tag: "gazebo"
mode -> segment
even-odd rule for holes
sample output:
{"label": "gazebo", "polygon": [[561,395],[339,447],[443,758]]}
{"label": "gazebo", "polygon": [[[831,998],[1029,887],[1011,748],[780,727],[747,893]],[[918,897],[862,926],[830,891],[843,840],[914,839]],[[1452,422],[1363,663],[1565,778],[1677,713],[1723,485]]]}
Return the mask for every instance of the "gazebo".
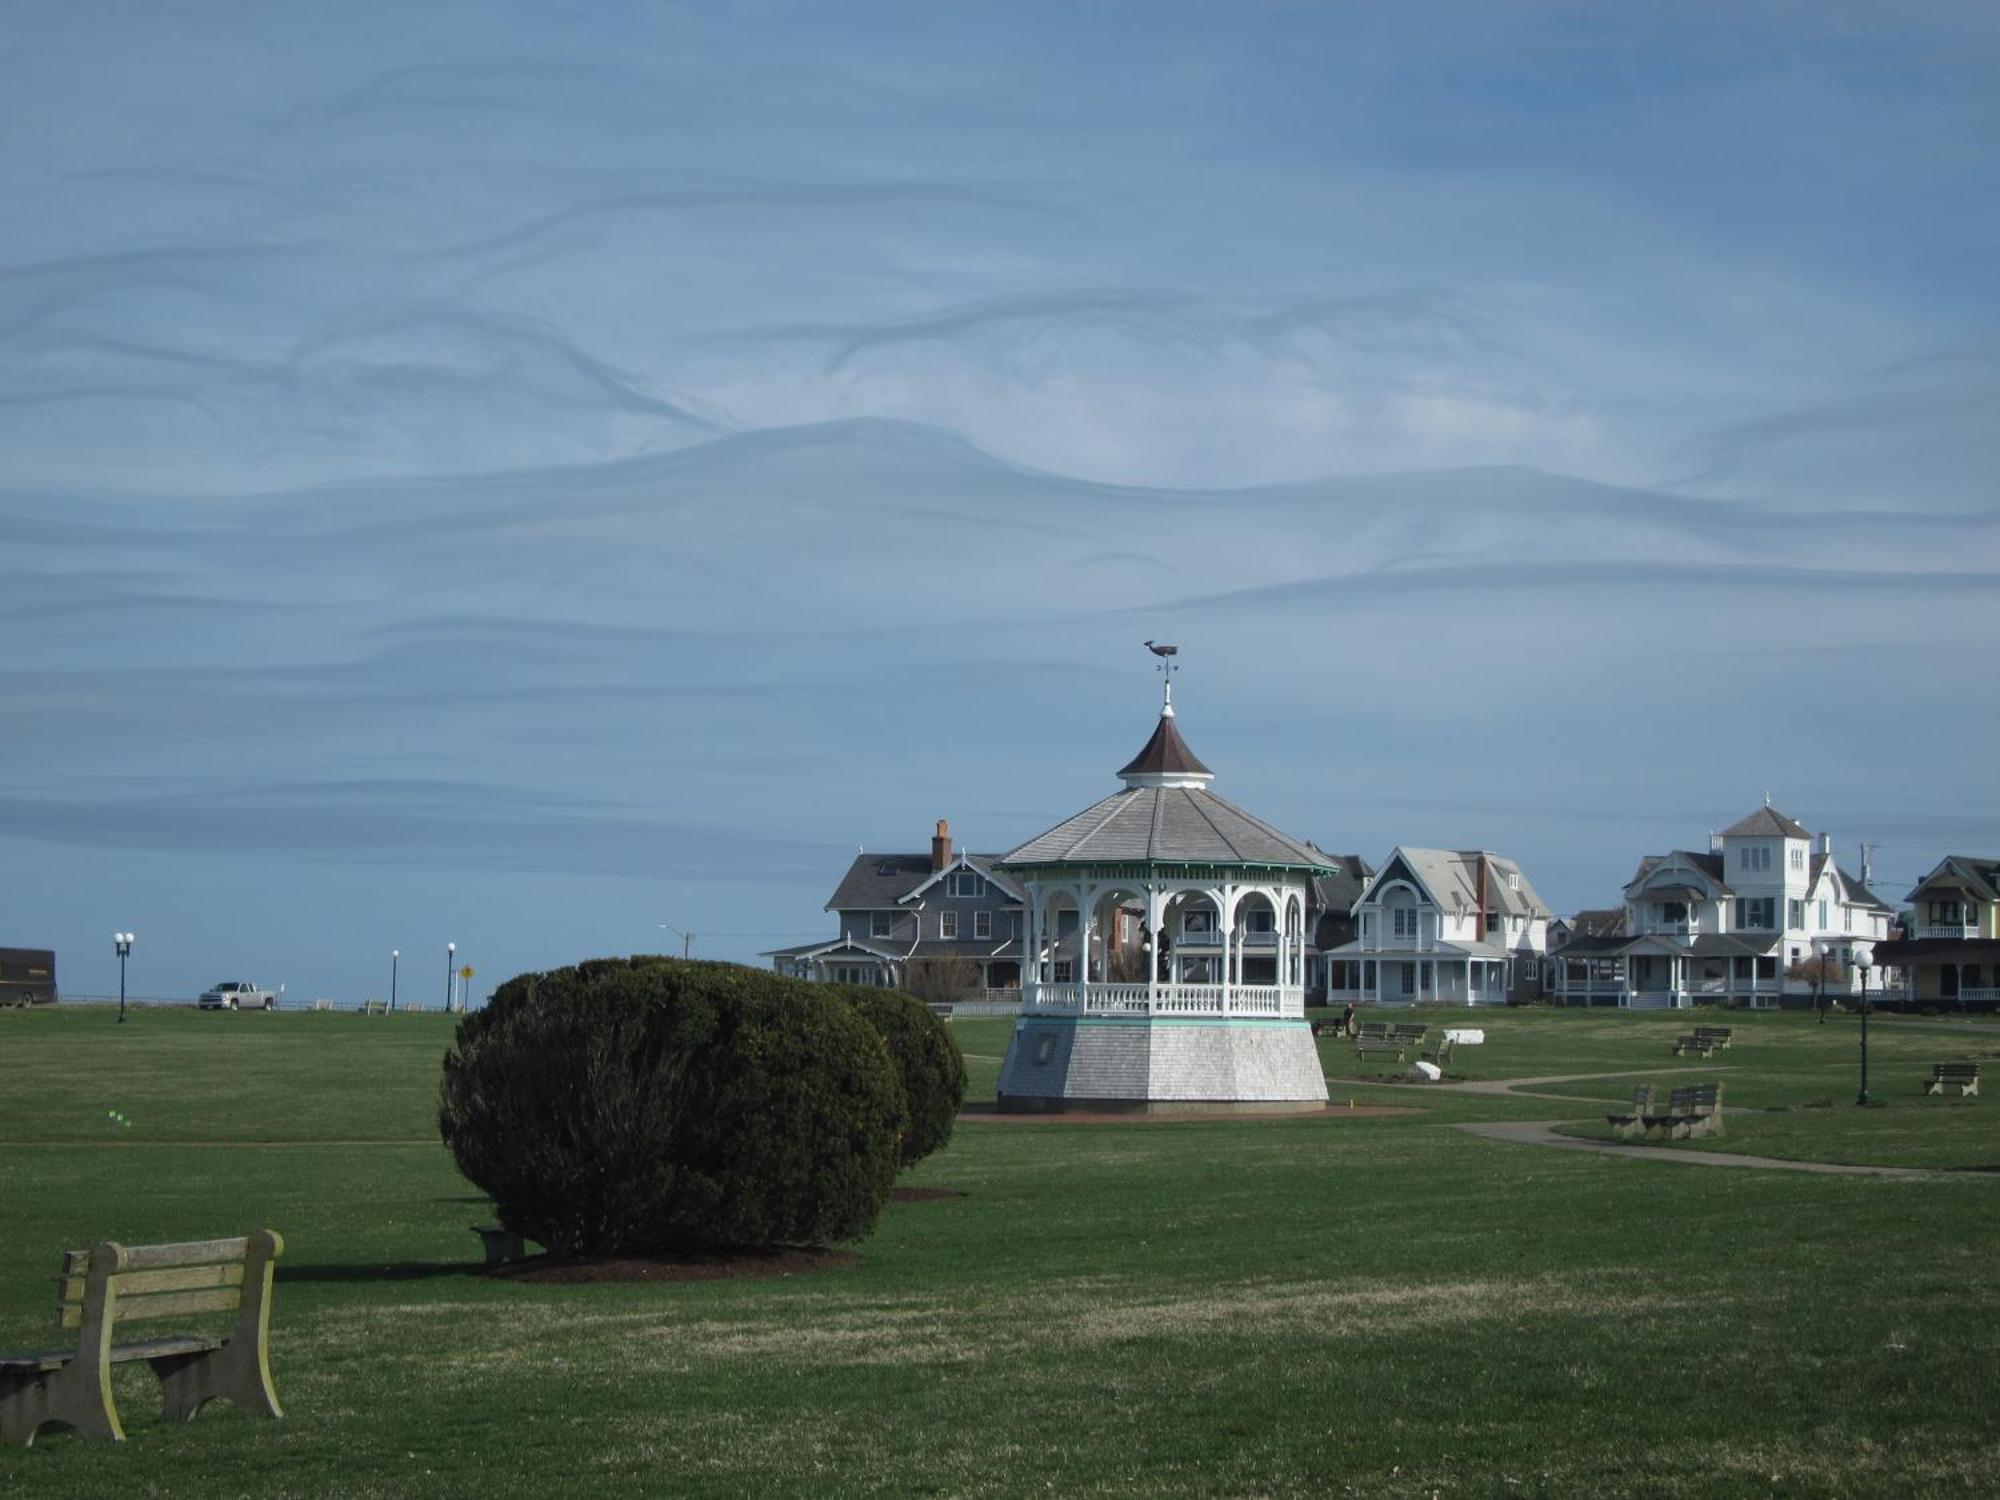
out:
{"label": "gazebo", "polygon": [[1080,1110],[1261,1112],[1308,1109],[1327,1100],[1325,1081],[1303,1008],[1309,881],[1337,869],[1328,857],[1211,792],[1214,775],[1189,749],[1177,727],[1169,674],[1161,717],[1145,748],[1117,773],[1124,787],[1008,853],[997,865],[1025,890],[1023,1004],[998,1083],[1000,1108],[1011,1113]]}

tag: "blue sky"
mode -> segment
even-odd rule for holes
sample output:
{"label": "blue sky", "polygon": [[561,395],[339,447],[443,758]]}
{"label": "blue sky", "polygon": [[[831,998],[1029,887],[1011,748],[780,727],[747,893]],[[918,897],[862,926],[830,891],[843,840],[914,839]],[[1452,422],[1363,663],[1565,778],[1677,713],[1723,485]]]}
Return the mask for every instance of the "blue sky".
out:
{"label": "blue sky", "polygon": [[182,994],[229,973],[350,999],[383,991],[390,948],[419,976],[455,941],[480,978],[680,941],[734,958],[829,930],[820,906],[856,848],[919,848],[940,815],[975,849],[1005,849],[1095,798],[1148,732],[1158,693],[1140,640],[1181,642],[1183,727],[1228,796],[1330,849],[1485,845],[1518,857],[1557,907],[1609,904],[1641,854],[1700,841],[1768,795],[1854,858],[1865,837],[1889,897],[1945,851],[2000,849],[1988,787],[2000,618],[2000,15],[1987,5],[663,6],[20,4],[0,41],[0,694],[0,941],[56,945],[68,989],[114,988],[113,930],[136,930],[135,991]]}

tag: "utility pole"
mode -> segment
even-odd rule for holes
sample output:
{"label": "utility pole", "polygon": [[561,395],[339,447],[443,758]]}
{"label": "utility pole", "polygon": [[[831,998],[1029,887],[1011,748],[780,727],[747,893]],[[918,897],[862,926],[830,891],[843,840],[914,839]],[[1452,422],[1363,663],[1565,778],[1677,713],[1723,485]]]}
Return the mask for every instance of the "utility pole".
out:
{"label": "utility pole", "polygon": [[691,959],[691,950],[695,935],[690,932],[684,932],[668,923],[659,923],[655,926],[674,933],[683,937],[683,960]]}

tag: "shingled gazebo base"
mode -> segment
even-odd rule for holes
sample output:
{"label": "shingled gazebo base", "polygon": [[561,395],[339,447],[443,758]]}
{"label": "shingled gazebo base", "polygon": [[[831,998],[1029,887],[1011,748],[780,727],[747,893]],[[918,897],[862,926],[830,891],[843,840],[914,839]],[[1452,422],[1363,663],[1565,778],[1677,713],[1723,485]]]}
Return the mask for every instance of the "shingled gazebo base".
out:
{"label": "shingled gazebo base", "polygon": [[1309,1111],[1326,1104],[1327,1089],[1309,1026],[1304,1020],[1065,1016],[1024,1018],[1017,1026],[999,1079],[998,1106],[1005,1113],[1276,1113]]}

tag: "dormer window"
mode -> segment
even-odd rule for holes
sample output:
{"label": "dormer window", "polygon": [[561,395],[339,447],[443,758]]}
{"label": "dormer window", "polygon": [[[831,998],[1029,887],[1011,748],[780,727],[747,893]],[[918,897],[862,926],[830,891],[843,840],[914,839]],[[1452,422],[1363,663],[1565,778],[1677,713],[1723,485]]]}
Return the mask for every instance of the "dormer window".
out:
{"label": "dormer window", "polygon": [[1520,877],[1518,871],[1509,871],[1507,875],[1508,885],[1511,890],[1518,891],[1520,886]]}
{"label": "dormer window", "polygon": [[977,872],[968,868],[961,868],[948,875],[946,882],[947,895],[956,898],[976,898],[984,894],[986,881]]}

